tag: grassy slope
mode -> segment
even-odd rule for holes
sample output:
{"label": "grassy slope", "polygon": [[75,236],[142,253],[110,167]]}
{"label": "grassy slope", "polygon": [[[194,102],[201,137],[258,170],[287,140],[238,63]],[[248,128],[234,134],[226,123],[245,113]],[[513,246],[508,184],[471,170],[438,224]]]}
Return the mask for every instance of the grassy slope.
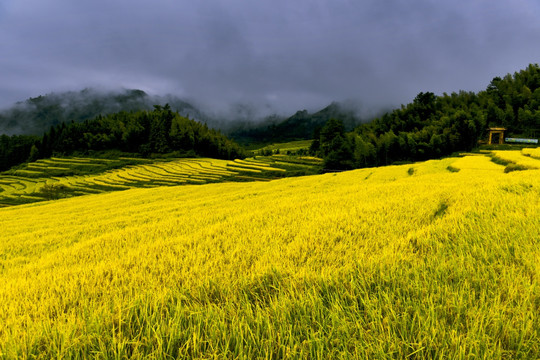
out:
{"label": "grassy slope", "polygon": [[0,209],[0,358],[27,357],[165,358],[165,354],[201,358],[407,358],[540,358],[540,245],[540,169],[506,173],[486,156],[478,155],[414,164],[278,180],[270,182],[232,183],[138,189]]}
{"label": "grassy slope", "polygon": [[294,141],[283,143],[276,143],[264,146],[264,147],[254,150],[255,154],[262,154],[265,150],[269,150],[275,152],[279,150],[280,153],[287,153],[288,151],[293,152],[303,149],[307,150],[311,147],[312,140],[297,140],[299,141]]}

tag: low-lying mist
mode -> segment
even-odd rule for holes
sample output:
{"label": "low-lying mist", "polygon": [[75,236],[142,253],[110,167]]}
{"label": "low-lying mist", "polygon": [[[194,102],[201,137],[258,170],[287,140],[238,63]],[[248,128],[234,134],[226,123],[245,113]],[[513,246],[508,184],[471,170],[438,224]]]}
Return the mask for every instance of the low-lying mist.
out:
{"label": "low-lying mist", "polygon": [[315,116],[331,106],[332,116],[346,116],[351,124],[357,124],[368,121],[382,113],[382,109],[365,108],[359,101],[347,100],[340,102],[335,102],[318,107],[314,105],[304,108],[300,107],[296,109],[283,108],[267,103],[259,103],[251,101],[241,102],[218,106],[193,99],[183,99],[174,95],[161,95],[149,94],[141,90],[128,89],[114,90],[104,90],[92,88],[87,88],[81,91],[55,92],[18,102],[11,107],[0,110],[0,134],[13,135],[40,135],[51,127],[64,122],[78,122],[93,118],[97,116],[124,111],[152,110],[155,105],[162,105],[169,104],[172,110],[190,118],[206,123],[211,127],[216,128],[228,133],[247,128],[271,126],[286,121],[297,118],[299,114],[303,116]]}

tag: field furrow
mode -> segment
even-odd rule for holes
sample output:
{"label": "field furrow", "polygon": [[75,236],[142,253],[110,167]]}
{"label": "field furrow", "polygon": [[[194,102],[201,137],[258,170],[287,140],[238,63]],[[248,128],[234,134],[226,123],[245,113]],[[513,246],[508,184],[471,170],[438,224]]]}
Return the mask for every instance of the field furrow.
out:
{"label": "field furrow", "polygon": [[[209,182],[259,180],[266,180],[266,172],[270,171],[286,173],[286,170],[275,168],[260,160],[250,160],[234,162],[214,159],[176,159],[164,161],[123,157],[118,159],[68,158],[53,157],[49,159],[41,159],[26,165],[26,167],[0,174],[1,201],[3,196],[10,194],[17,197],[17,205],[30,199],[18,195],[31,195],[32,201],[82,195],[87,187],[89,192],[123,190],[128,188],[164,186],[171,186],[185,184],[203,184]],[[245,175],[251,173],[256,173],[261,175],[256,177]]]}

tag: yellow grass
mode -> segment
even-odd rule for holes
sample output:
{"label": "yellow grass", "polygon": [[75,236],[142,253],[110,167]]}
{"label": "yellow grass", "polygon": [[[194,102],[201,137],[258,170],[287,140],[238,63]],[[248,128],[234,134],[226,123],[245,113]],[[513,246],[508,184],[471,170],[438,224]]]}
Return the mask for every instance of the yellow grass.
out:
{"label": "yellow grass", "polygon": [[470,171],[489,171],[500,172],[504,171],[504,166],[494,163],[489,157],[482,155],[468,155],[462,157],[451,163],[451,166],[461,170]]}
{"label": "yellow grass", "polygon": [[540,159],[540,147],[536,148],[523,148],[521,152],[526,156],[528,156],[532,157],[536,159]]}
{"label": "yellow grass", "polygon": [[500,150],[498,151],[493,151],[494,155],[499,158],[531,169],[536,169],[540,168],[540,159],[536,159],[532,157],[524,155],[521,151],[511,150]]}
{"label": "yellow grass", "polygon": [[[418,358],[540,358],[539,312],[540,300],[540,169],[507,173],[486,163],[483,155],[412,164],[255,183],[230,183],[137,189],[0,209],[0,359],[23,358],[324,358]],[[449,165],[461,166],[459,173],[446,170]]]}
{"label": "yellow grass", "polygon": [[239,164],[248,168],[263,170],[285,172],[285,170],[283,169],[272,167],[268,165],[268,163],[263,162],[251,159],[247,160],[242,160],[238,159],[233,162],[234,163],[229,163],[229,167],[231,166],[235,166]]}
{"label": "yellow grass", "polygon": [[274,151],[278,150],[281,152],[293,151],[297,151],[303,149],[307,150],[311,146],[312,140],[300,140],[296,141],[293,141],[285,143],[277,143],[269,145],[255,151],[258,155],[265,150],[269,150]]}

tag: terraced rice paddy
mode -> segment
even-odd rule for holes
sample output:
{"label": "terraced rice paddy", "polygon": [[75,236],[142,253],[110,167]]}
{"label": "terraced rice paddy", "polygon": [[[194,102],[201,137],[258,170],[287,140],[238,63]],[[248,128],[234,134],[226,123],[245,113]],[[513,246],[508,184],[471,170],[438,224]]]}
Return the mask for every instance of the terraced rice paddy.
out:
{"label": "terraced rice paddy", "polygon": [[[45,185],[63,186],[60,197],[90,194],[141,187],[169,186],[187,184],[199,184],[229,181],[266,181],[273,178],[287,176],[287,171],[317,171],[317,160],[303,160],[298,158],[278,157],[279,162],[272,157],[260,157],[256,159],[237,160],[233,161],[210,159],[179,159],[159,162],[150,160],[121,158],[120,160],[133,160],[140,164],[99,172],[116,160],[84,158],[55,158],[40,160],[29,164],[24,168],[11,171],[7,174],[0,175],[0,206],[7,206],[51,199],[49,194],[42,191]],[[75,172],[91,172],[90,174],[60,176],[64,174],[70,174]]]}
{"label": "terraced rice paddy", "polygon": [[521,151],[523,155],[528,156],[529,156],[536,159],[540,159],[540,147],[538,148],[525,148]]}
{"label": "terraced rice paddy", "polygon": [[308,150],[313,140],[298,140],[300,141],[295,141],[284,143],[279,143],[268,145],[264,147],[254,151],[255,154],[261,154],[266,151],[270,151],[275,153],[279,151],[279,153],[284,154],[288,152],[295,152],[299,150]]}
{"label": "terraced rice paddy", "polygon": [[456,160],[451,162],[450,167],[460,170],[465,171],[487,171],[500,172],[504,171],[505,167],[492,161],[490,157],[483,155],[479,154],[477,155],[473,155],[465,156]]}
{"label": "terraced rice paddy", "polygon": [[509,150],[501,150],[499,151],[493,151],[493,155],[497,158],[507,162],[514,165],[520,166],[524,169],[540,169],[540,159],[534,157],[529,153],[521,151]]}

